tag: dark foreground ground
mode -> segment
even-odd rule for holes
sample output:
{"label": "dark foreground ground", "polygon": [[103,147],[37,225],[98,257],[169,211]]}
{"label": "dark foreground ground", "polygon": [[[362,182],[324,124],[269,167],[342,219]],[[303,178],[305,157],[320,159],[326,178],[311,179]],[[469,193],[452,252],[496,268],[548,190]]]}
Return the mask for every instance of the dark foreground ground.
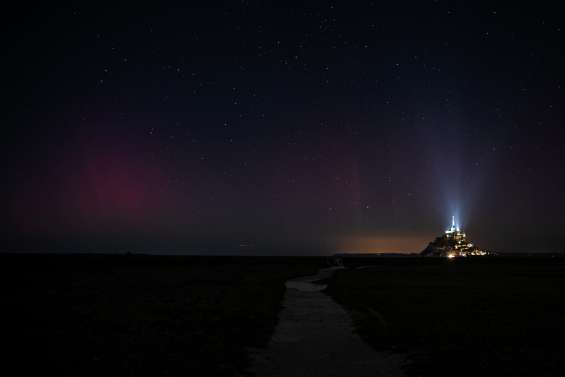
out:
{"label": "dark foreground ground", "polygon": [[408,353],[410,361],[406,372],[411,376],[565,376],[565,259],[559,258],[500,258],[453,260],[410,258],[345,259],[348,266],[375,265],[367,268],[340,270],[330,282],[328,293],[351,312],[358,332],[374,347],[381,350]]}
{"label": "dark foreground ground", "polygon": [[[296,258],[108,256],[0,255],[1,338],[4,350],[0,352],[2,375],[53,374],[63,376],[234,376],[247,373],[250,362],[246,347],[265,347],[276,325],[284,293],[284,282],[291,277],[309,275],[325,264],[325,258]],[[358,332],[376,349],[407,354],[410,361],[406,370],[409,376],[565,376],[565,258],[498,258],[459,260],[378,257],[374,258],[343,258],[347,269],[339,271],[329,282],[327,293],[351,312]],[[6,374],[9,367],[17,367],[16,371]]]}
{"label": "dark foreground ground", "polygon": [[[4,375],[121,376],[232,376],[245,371],[250,363],[245,347],[265,347],[276,325],[287,278],[314,273],[325,260],[317,258],[268,258],[113,256],[50,256],[28,255],[18,256],[0,255],[0,290],[2,302],[1,336],[3,346],[0,369]],[[9,367],[15,367],[13,372],[5,374]]]}

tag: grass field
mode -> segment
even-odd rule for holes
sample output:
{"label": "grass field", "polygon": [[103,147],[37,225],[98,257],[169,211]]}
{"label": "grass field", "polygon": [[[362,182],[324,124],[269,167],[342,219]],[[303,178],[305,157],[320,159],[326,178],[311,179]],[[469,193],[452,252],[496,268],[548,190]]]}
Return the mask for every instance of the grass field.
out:
{"label": "grass field", "polygon": [[398,258],[346,259],[345,264],[353,267],[369,263],[374,266],[360,269],[352,268],[338,272],[331,281],[327,292],[351,312],[358,332],[373,346],[380,350],[408,353],[410,361],[406,371],[413,376],[565,376],[565,259],[553,258],[501,258],[454,260],[411,258]]}
{"label": "grass field", "polygon": [[71,376],[230,376],[245,372],[249,362],[246,347],[265,346],[274,330],[284,291],[284,281],[291,277],[311,274],[325,260],[314,258],[268,258],[112,256],[16,256],[2,255],[0,259],[2,306],[2,339],[10,351],[3,351],[4,369],[9,364],[16,368],[16,375],[35,373]]}

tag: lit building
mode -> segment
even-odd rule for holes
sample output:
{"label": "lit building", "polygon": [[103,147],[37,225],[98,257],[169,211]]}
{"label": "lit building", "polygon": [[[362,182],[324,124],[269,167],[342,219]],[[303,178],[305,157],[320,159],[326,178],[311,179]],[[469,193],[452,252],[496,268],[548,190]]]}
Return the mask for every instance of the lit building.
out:
{"label": "lit building", "polygon": [[425,248],[420,254],[424,256],[435,256],[451,258],[459,257],[480,256],[493,255],[493,253],[478,248],[466,238],[466,234],[460,230],[459,226],[456,226],[455,217],[453,217],[451,227],[446,230],[443,235],[438,237]]}

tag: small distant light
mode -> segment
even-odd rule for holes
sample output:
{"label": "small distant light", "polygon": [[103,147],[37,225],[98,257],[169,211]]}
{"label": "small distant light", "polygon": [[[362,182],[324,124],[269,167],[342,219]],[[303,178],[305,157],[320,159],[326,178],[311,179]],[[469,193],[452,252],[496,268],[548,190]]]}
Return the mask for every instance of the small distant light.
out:
{"label": "small distant light", "polygon": [[455,254],[451,253],[447,255],[448,260],[449,259],[451,259],[455,258]]}

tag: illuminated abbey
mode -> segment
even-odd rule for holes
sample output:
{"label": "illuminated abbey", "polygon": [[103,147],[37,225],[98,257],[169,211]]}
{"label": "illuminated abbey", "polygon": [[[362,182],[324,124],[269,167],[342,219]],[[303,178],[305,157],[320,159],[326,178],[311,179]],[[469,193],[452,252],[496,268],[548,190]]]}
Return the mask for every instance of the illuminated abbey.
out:
{"label": "illuminated abbey", "polygon": [[456,225],[454,216],[453,215],[451,227],[445,230],[444,234],[438,237],[423,250],[421,254],[424,256],[436,256],[449,258],[475,256],[483,256],[493,254],[483,250],[479,249],[471,242],[466,238],[466,234]]}

